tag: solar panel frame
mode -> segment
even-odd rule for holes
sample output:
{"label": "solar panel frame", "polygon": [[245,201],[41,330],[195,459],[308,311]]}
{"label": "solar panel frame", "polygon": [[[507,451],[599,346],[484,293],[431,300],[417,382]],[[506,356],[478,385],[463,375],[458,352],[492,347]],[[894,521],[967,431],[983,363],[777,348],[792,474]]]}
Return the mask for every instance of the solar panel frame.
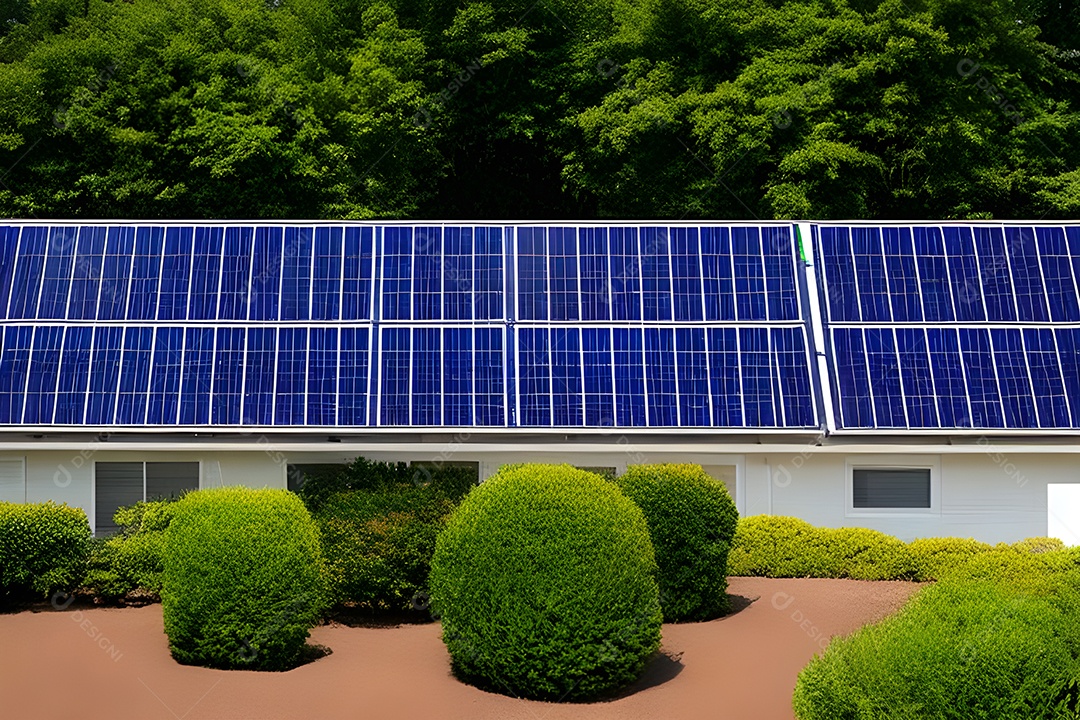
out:
{"label": "solar panel frame", "polygon": [[[1060,223],[1005,222],[978,224],[863,223],[861,232],[901,233],[911,228],[922,317],[891,313],[889,321],[866,320],[866,300],[852,313],[849,262],[841,258],[830,238],[855,223],[821,223],[813,248],[816,263],[822,269],[818,277],[833,402],[837,409],[837,432],[968,433],[986,431],[1026,434],[1074,433],[1080,430],[1067,392],[1076,374],[1074,357],[1060,338],[1080,320],[1079,264],[1080,234],[1075,227]],[[851,368],[844,357],[863,357],[847,338],[853,329],[886,331],[894,341],[918,329],[926,341],[906,362],[915,362],[922,376],[909,377],[901,392],[908,416],[902,424],[875,409],[872,422],[865,416],[864,395],[868,394],[875,408],[890,399],[888,373],[870,373],[876,381],[856,390],[852,385]],[[961,403],[956,387],[962,378],[965,394]],[[933,408],[929,404],[928,387],[933,387]],[[937,275],[925,276],[923,270],[932,269]],[[890,292],[894,308],[898,296]],[[937,248],[939,255],[923,251]],[[914,408],[921,401],[924,411]]]}
{"label": "solar panel frame", "polygon": [[[477,426],[501,417],[503,426],[518,426],[517,361],[493,364],[492,357],[515,358],[515,321],[511,304],[517,297],[516,247],[523,225],[457,223],[426,224],[442,242],[428,245],[428,264],[419,273],[415,251],[409,260],[409,298],[437,295],[438,311],[413,303],[408,317],[372,311],[384,281],[381,248],[386,230],[416,236],[409,224],[233,223],[156,222],[126,224],[96,222],[5,226],[16,243],[1,242],[12,266],[5,310],[10,310],[16,279],[37,291],[36,300],[24,293],[24,312],[62,322],[97,322],[98,328],[62,331],[90,339],[76,354],[104,363],[107,374],[55,375],[51,400],[40,393],[45,378],[34,376],[35,395],[20,394],[24,417],[43,424],[145,427],[327,427],[379,425],[381,328],[418,324],[417,315],[450,324],[469,319],[449,315],[472,314],[471,366],[486,373],[474,378],[471,418]],[[799,307],[805,301],[797,285],[785,294],[779,287],[800,274],[769,255],[769,234],[791,233],[785,223],[764,231],[753,226],[650,223],[645,229],[573,222],[555,226],[556,253],[545,255],[545,325],[552,316],[580,324],[587,311],[609,334],[589,352],[606,351],[609,363],[586,370],[586,329],[562,332],[569,345],[556,344],[551,427],[610,427],[620,401],[627,403],[628,430],[662,427],[715,427],[714,392],[707,356],[698,356],[709,343],[703,232],[734,234],[753,276],[738,288],[736,325],[762,315],[766,324],[785,303]],[[342,409],[341,378],[336,379],[337,422],[328,425],[328,376],[291,381],[301,367],[311,375],[315,333],[327,322],[337,334],[339,369],[344,362],[340,347],[350,320],[358,320],[370,334],[370,348],[350,350],[349,368],[369,367],[364,399],[355,385],[347,389],[353,402],[373,403],[376,413]],[[766,331],[766,362],[758,370],[762,399],[775,421],[768,429],[802,429],[783,426],[789,403],[780,395],[786,376],[772,350],[773,333]],[[613,233],[637,253],[614,279],[610,254],[583,254],[586,239],[608,247]],[[630,379],[652,389],[626,388],[618,398],[615,336],[634,345],[638,358],[623,357]],[[456,265],[447,247],[447,231],[473,235],[470,265]],[[448,309],[449,283],[455,278],[474,301],[461,313]],[[620,327],[611,320],[614,288],[621,280],[629,291]],[[810,347],[804,318],[794,318],[788,330],[801,332],[809,378]],[[31,344],[30,358],[55,352],[43,330],[41,347]],[[38,256],[18,253],[24,235],[42,248]],[[291,332],[304,334],[304,349],[281,347]],[[440,420],[452,411],[441,389]],[[114,376],[115,394],[101,381]],[[735,425],[733,430],[754,431],[756,426]],[[340,261],[331,258],[340,239]],[[323,368],[330,349],[321,348]]]}

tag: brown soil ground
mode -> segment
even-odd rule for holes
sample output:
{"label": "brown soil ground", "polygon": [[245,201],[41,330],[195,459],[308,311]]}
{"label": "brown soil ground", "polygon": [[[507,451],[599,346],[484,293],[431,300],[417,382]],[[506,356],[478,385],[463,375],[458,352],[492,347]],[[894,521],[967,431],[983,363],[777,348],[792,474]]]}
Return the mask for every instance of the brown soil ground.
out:
{"label": "brown soil ground", "polygon": [[835,635],[847,634],[898,609],[919,586],[912,583],[838,580],[731,578],[729,590],[737,611],[712,622],[664,626],[662,654],[650,663],[642,679],[615,700],[585,704],[555,704],[522,700],[481,691],[453,678],[437,623],[391,627],[351,627],[334,623],[313,629],[311,642],[329,647],[332,653],[285,673],[215,670],[179,665],[170,657],[159,605],[131,608],[48,609],[0,615],[0,716],[8,720],[96,719],[119,717],[152,720],[250,720],[422,718],[426,720],[586,720],[685,719],[792,720],[791,696],[799,670]]}

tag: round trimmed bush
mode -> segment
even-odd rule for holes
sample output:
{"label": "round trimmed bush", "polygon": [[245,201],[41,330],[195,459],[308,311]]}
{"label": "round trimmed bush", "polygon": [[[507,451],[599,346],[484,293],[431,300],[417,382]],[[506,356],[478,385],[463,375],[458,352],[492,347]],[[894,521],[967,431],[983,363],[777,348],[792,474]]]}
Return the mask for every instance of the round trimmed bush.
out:
{"label": "round trimmed bush", "polygon": [[83,510],[51,502],[43,503],[12,503],[0,502],[0,592],[16,595],[32,593],[43,597],[56,590],[72,588],[80,582],[85,572],[90,545],[91,534],[88,520]]}
{"label": "round trimmed bush", "polygon": [[547,700],[582,700],[609,693],[633,681],[659,646],[662,620],[653,549],[643,512],[614,485],[600,476],[565,465],[524,465],[502,470],[472,491],[452,515],[437,541],[430,580],[433,610],[442,617],[443,639],[450,653],[454,672],[462,679],[497,692]]}
{"label": "round trimmed bush", "polygon": [[617,481],[624,493],[640,507],[646,518],[658,565],[662,609],[665,621],[705,620],[726,613],[730,607],[727,595],[727,559],[738,520],[737,510],[724,484],[712,478],[698,465],[682,464],[632,465]]}
{"label": "round trimmed bush", "polygon": [[175,504],[166,533],[162,597],[165,629],[173,656],[181,663],[223,668],[282,670],[297,665],[302,658],[308,634],[325,605],[325,574],[316,524],[298,497],[287,490],[228,487],[191,492]]}

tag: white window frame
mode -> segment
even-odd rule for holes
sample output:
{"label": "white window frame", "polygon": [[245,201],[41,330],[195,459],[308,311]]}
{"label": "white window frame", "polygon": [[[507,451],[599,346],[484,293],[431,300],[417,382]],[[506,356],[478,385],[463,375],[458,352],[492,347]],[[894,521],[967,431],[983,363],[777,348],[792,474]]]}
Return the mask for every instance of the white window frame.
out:
{"label": "white window frame", "polygon": [[[872,518],[891,517],[900,518],[941,516],[941,480],[940,455],[867,455],[847,457],[845,465],[845,518]],[[930,470],[930,508],[854,508],[854,469]]]}

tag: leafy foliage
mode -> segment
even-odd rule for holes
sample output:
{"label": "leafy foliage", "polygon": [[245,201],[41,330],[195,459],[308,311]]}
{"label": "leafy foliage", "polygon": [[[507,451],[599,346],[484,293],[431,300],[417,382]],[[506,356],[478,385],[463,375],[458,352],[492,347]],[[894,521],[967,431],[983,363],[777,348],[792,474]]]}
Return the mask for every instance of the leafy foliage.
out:
{"label": "leafy foliage", "polygon": [[84,586],[100,597],[110,599],[122,598],[136,592],[142,592],[152,597],[160,595],[164,568],[165,533],[172,516],[173,502],[163,501],[139,502],[130,506],[119,508],[114,515],[114,521],[122,531],[109,537],[94,539]]}
{"label": "leafy foliage", "polygon": [[794,517],[760,515],[739,519],[729,559],[729,574],[734,575],[754,575],[770,577],[809,577],[875,580],[937,580],[958,575],[971,576],[976,573],[985,578],[995,580],[1009,579],[1029,565],[1040,572],[1069,557],[1060,541],[1052,538],[1029,538],[1013,544],[1002,543],[991,545],[974,540],[954,537],[916,539],[909,543],[877,531],[860,528],[820,528]]}
{"label": "leafy foliage", "polygon": [[428,488],[430,493],[454,502],[458,501],[479,481],[475,469],[444,464],[415,463],[411,466],[401,462],[395,463],[371,461],[359,456],[355,461],[335,471],[321,473],[306,479],[297,492],[311,512],[318,512],[326,501],[336,494],[357,491],[368,491],[380,493],[403,492],[411,488]]}
{"label": "leafy foliage", "polygon": [[523,465],[501,471],[471,492],[457,509],[438,538],[431,576],[432,607],[442,618],[443,634],[457,676],[497,692],[553,700],[589,699],[631,683],[659,645],[662,621],[653,550],[643,512],[611,483],[598,476],[566,465]]}
{"label": "leafy foliage", "polygon": [[89,521],[82,509],[57,504],[50,502],[29,504],[0,502],[0,593],[16,596],[32,593],[43,597],[56,590],[70,589],[77,585],[85,573],[90,537]]}
{"label": "leafy foliage", "polygon": [[283,670],[294,666],[301,659],[310,628],[314,625],[326,603],[325,576],[317,526],[297,496],[287,490],[228,487],[200,490],[188,494],[175,504],[167,531],[162,597],[165,629],[173,656],[181,663],[231,669]]}
{"label": "leafy foliage", "polygon": [[658,565],[661,603],[665,621],[703,620],[718,616],[729,609],[727,594],[727,558],[738,520],[737,510],[725,486],[712,478],[699,465],[632,465],[617,480],[623,492],[640,507],[646,518]]}
{"label": "leafy foliage", "polygon": [[[923,720],[987,718],[1006,720],[1064,719],[1076,716],[1076,681],[1080,674],[1080,631],[1074,621],[1080,608],[1076,554],[1069,569],[1036,571],[1035,581],[1021,588],[1004,579],[993,580],[966,574],[924,589],[899,614],[833,643],[800,673],[793,705],[800,720],[919,718]],[[1034,570],[1031,553],[996,554],[1030,573]]]}
{"label": "leafy foliage", "polygon": [[360,218],[403,217],[906,218],[1075,217],[1080,207],[1079,27],[1077,6],[1053,0],[791,0],[551,0],[538,7],[527,0],[471,0],[457,5],[397,0],[130,0],[5,0],[0,5],[0,163],[6,170],[0,190],[0,213],[7,216]]}
{"label": "leafy foliage", "polygon": [[396,610],[425,609],[427,605],[428,578],[437,536],[454,506],[450,500],[429,488],[408,486],[344,492],[333,495],[323,504],[316,516],[320,529],[327,566],[332,582],[332,596],[335,602],[347,602],[372,610]]}

